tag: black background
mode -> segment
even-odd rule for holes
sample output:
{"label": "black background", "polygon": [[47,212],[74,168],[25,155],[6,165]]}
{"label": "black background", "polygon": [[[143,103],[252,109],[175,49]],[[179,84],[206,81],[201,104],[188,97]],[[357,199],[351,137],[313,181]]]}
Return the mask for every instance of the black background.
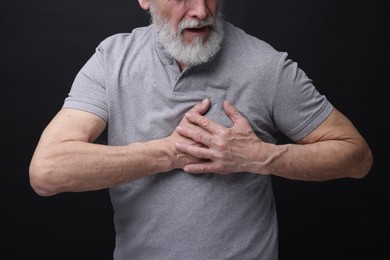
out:
{"label": "black background", "polygon": [[[389,85],[385,79],[388,74],[388,44],[385,37],[389,30],[385,23],[386,1],[362,1],[310,0],[240,1],[226,0],[226,19],[252,34],[268,42],[280,51],[286,51],[313,80],[318,89],[329,98],[336,107],[349,117],[371,146],[375,160],[373,169],[366,178],[359,180],[338,180],[320,183],[308,183],[274,178],[274,188],[277,202],[280,230],[280,259],[389,259],[389,209],[388,173],[385,169],[388,115],[389,110],[384,97]],[[111,259],[114,245],[114,233],[112,219],[112,210],[107,191],[101,191],[59,195],[46,198],[39,197],[30,188],[28,178],[28,166],[41,132],[50,120],[60,108],[74,78],[80,68],[92,54],[98,43],[106,37],[115,33],[128,32],[135,27],[149,24],[149,17],[134,0],[42,0],[38,1],[12,0],[1,4],[0,11],[1,62],[1,111],[3,148],[1,170],[2,182],[0,202],[1,216],[1,254],[11,259]]]}

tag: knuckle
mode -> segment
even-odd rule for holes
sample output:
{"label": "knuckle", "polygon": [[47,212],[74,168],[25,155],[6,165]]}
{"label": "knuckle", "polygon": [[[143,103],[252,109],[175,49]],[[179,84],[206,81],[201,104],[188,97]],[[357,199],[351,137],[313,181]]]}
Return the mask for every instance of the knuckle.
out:
{"label": "knuckle", "polygon": [[210,121],[207,117],[203,117],[200,122],[200,125],[203,127],[207,127],[209,125]]}
{"label": "knuckle", "polygon": [[221,129],[220,132],[221,137],[225,139],[229,136],[230,130],[228,129]]}
{"label": "knuckle", "polygon": [[201,142],[202,138],[202,133],[201,132],[197,132],[196,134],[195,132],[194,139],[196,142]]}
{"label": "knuckle", "polygon": [[203,154],[202,150],[198,149],[195,151],[195,156],[198,158],[204,158],[204,152]]}
{"label": "knuckle", "polygon": [[186,157],[182,155],[178,155],[176,160],[176,164],[175,165],[179,167],[181,167],[187,164],[187,161]]}
{"label": "knuckle", "polygon": [[219,150],[227,150],[228,149],[228,145],[224,142],[220,142],[216,144],[216,146],[218,149]]}

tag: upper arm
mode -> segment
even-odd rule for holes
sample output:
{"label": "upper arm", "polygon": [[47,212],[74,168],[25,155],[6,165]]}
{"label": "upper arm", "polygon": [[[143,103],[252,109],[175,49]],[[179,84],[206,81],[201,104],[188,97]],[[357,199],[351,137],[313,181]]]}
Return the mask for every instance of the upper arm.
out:
{"label": "upper arm", "polygon": [[104,130],[107,124],[102,118],[94,114],[80,110],[74,109],[64,108],[59,111],[51,121],[44,131],[41,137],[40,143],[46,145],[54,144],[67,141],[77,141],[92,142],[96,140]]}
{"label": "upper arm", "polygon": [[316,128],[309,134],[305,137],[298,141],[297,143],[302,144],[315,143],[315,142],[331,140],[346,141],[354,143],[364,142],[363,138],[348,118],[335,108],[334,107],[329,116]]}

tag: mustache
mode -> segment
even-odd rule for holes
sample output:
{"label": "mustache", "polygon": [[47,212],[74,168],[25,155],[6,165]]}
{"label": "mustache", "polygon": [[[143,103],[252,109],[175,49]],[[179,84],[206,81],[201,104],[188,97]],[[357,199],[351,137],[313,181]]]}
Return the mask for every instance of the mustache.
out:
{"label": "mustache", "polygon": [[201,20],[195,18],[189,19],[184,20],[180,22],[178,27],[180,34],[184,29],[191,28],[198,28],[208,26],[212,26],[214,25],[214,21],[213,17],[210,16],[205,19]]}

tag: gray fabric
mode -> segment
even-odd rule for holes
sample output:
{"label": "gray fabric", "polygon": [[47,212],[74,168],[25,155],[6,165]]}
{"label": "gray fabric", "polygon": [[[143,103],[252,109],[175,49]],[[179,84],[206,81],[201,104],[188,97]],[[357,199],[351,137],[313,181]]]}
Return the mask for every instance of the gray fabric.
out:
{"label": "gray fabric", "polygon": [[[119,145],[169,136],[189,108],[206,97],[211,98],[212,106],[206,116],[226,126],[231,126],[231,122],[222,109],[222,100],[227,99],[233,104],[249,119],[256,134],[266,142],[275,143],[278,130],[295,141],[304,137],[319,125],[331,112],[332,106],[324,96],[317,92],[311,81],[284,52],[278,52],[269,45],[226,22],[225,37],[221,51],[211,62],[180,72],[176,63],[167,55],[157,41],[154,25],[138,28],[129,33],[119,34],[107,38],[97,47],[96,52],[79,72],[63,107],[79,109],[94,113],[109,122],[108,139],[110,145]],[[116,259],[277,259],[278,241],[277,218],[270,176],[241,173],[224,176],[213,174],[191,175],[177,169],[120,185],[109,190],[115,213],[116,245],[114,253]]]}

